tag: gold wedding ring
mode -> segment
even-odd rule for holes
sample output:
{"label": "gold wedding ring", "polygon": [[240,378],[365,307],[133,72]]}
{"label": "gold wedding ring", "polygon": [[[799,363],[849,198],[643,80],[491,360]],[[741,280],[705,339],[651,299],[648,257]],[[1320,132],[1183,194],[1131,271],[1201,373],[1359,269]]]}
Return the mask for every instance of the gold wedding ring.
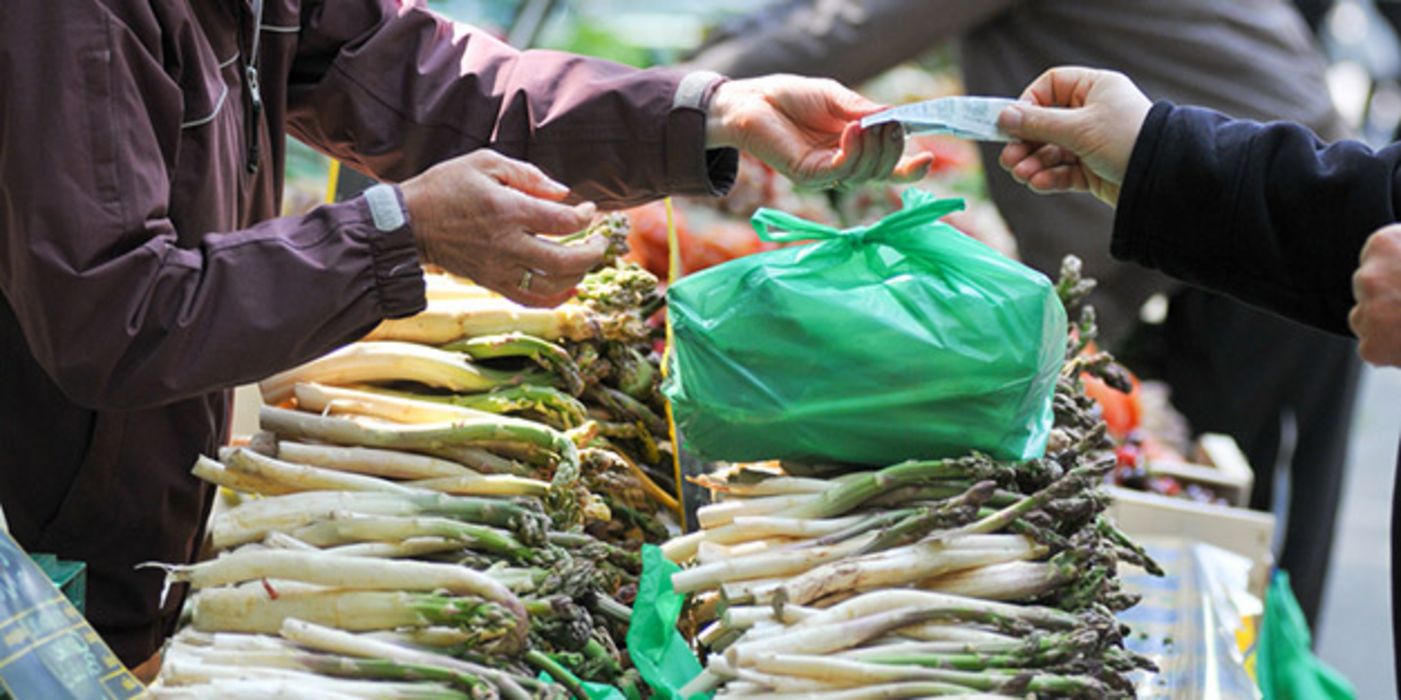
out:
{"label": "gold wedding ring", "polygon": [[523,273],[521,278],[518,284],[518,288],[522,291],[528,292],[533,278],[533,271],[527,268]]}

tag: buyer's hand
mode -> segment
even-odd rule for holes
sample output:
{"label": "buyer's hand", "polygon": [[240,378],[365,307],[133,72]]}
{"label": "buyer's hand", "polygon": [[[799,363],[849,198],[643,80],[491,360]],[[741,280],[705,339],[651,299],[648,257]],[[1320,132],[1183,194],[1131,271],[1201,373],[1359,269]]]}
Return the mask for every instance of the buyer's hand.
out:
{"label": "buyer's hand", "polygon": [[1354,295],[1357,303],[1349,315],[1349,325],[1360,340],[1359,353],[1365,361],[1381,366],[1401,366],[1401,225],[1393,224],[1379,230],[1368,239],[1361,254],[1361,264],[1353,278]]}
{"label": "buyer's hand", "polygon": [[1086,191],[1115,207],[1132,150],[1152,104],[1127,77],[1117,72],[1071,67],[1047,70],[1021,95],[1022,102],[1005,108],[999,120],[999,127],[1022,141],[1006,145],[998,161],[1015,179],[1039,193]]}
{"label": "buyer's hand", "polygon": [[505,157],[486,148],[437,165],[400,185],[422,259],[455,274],[462,275],[517,302],[532,306],[554,306],[564,302],[585,274],[602,261],[608,242],[601,236],[592,236],[581,244],[565,246],[537,236],[572,234],[586,227],[596,211],[592,202],[571,206],[559,203],[569,192],[567,187],[550,179],[534,165]]}
{"label": "buyer's hand", "polygon": [[898,123],[862,130],[859,119],[883,108],[831,80],[782,75],[722,82],[711,99],[707,121],[707,140],[709,147],[733,147],[748,151],[800,185],[815,187],[837,187],[875,180],[914,181],[923,177],[934,157],[928,153],[904,158],[904,134]]}

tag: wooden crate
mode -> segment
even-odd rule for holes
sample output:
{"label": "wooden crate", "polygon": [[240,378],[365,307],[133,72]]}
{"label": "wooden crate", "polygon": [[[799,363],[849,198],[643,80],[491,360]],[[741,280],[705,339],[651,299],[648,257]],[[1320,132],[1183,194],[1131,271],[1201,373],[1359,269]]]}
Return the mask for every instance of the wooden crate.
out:
{"label": "wooden crate", "polygon": [[1252,559],[1251,592],[1263,596],[1273,562],[1272,543],[1277,520],[1272,514],[1221,505],[1206,504],[1109,485],[1107,489],[1111,497],[1109,514],[1123,531],[1134,537],[1176,537],[1208,543],[1240,554]]}

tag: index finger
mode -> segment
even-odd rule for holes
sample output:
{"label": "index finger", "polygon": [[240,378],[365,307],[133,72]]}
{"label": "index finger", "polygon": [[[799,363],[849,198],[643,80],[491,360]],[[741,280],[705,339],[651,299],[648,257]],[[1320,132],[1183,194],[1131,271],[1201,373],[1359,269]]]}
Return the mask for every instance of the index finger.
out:
{"label": "index finger", "polygon": [[1096,74],[1094,70],[1076,66],[1065,66],[1048,69],[1035,79],[1024,91],[1020,97],[1022,101],[1046,107],[1073,107],[1077,90]]}
{"label": "index finger", "polygon": [[600,235],[592,235],[580,243],[562,244],[532,235],[524,234],[517,237],[510,247],[524,265],[550,276],[567,277],[580,277],[603,262],[608,246],[608,240]]}

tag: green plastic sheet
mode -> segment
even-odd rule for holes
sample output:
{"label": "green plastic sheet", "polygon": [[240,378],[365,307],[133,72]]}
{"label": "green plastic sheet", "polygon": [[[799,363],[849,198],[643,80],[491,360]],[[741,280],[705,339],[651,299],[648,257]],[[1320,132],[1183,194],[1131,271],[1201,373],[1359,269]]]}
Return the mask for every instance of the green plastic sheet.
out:
{"label": "green plastic sheet", "polygon": [[692,700],[696,698],[708,698],[710,694],[696,694],[684,699],[679,690],[702,671],[702,667],[676,626],[686,597],[673,591],[670,577],[681,568],[664,557],[659,547],[644,544],[642,551],[643,570],[639,582],[626,642],[633,665],[653,691],[653,698],[660,700]]}
{"label": "green plastic sheet", "polygon": [[712,460],[782,459],[883,465],[905,459],[954,457],[976,449],[1000,459],[1024,459],[1043,455],[1052,422],[1051,397],[1064,355],[1067,329],[1065,312],[1048,278],[941,223],[938,219],[963,207],[963,202],[909,188],[902,209],[869,226],[839,230],[765,208],[754,215],[752,224],[765,241],[816,241],[737,259],[679,280],[668,291],[668,311],[674,334],[671,369],[663,391],[672,404],[686,448]]}
{"label": "green plastic sheet", "polygon": [[[580,680],[579,682],[589,700],[633,700],[620,690],[611,685]],[[542,671],[537,676],[538,680],[549,683],[557,682],[549,673]],[[574,680],[579,680],[575,676]]]}
{"label": "green plastic sheet", "polygon": [[1265,610],[1261,625],[1257,654],[1257,680],[1265,700],[1351,700],[1356,697],[1353,687],[1342,675],[1325,664],[1312,653],[1312,640],[1307,622],[1292,591],[1287,572],[1277,570],[1267,592]]}

